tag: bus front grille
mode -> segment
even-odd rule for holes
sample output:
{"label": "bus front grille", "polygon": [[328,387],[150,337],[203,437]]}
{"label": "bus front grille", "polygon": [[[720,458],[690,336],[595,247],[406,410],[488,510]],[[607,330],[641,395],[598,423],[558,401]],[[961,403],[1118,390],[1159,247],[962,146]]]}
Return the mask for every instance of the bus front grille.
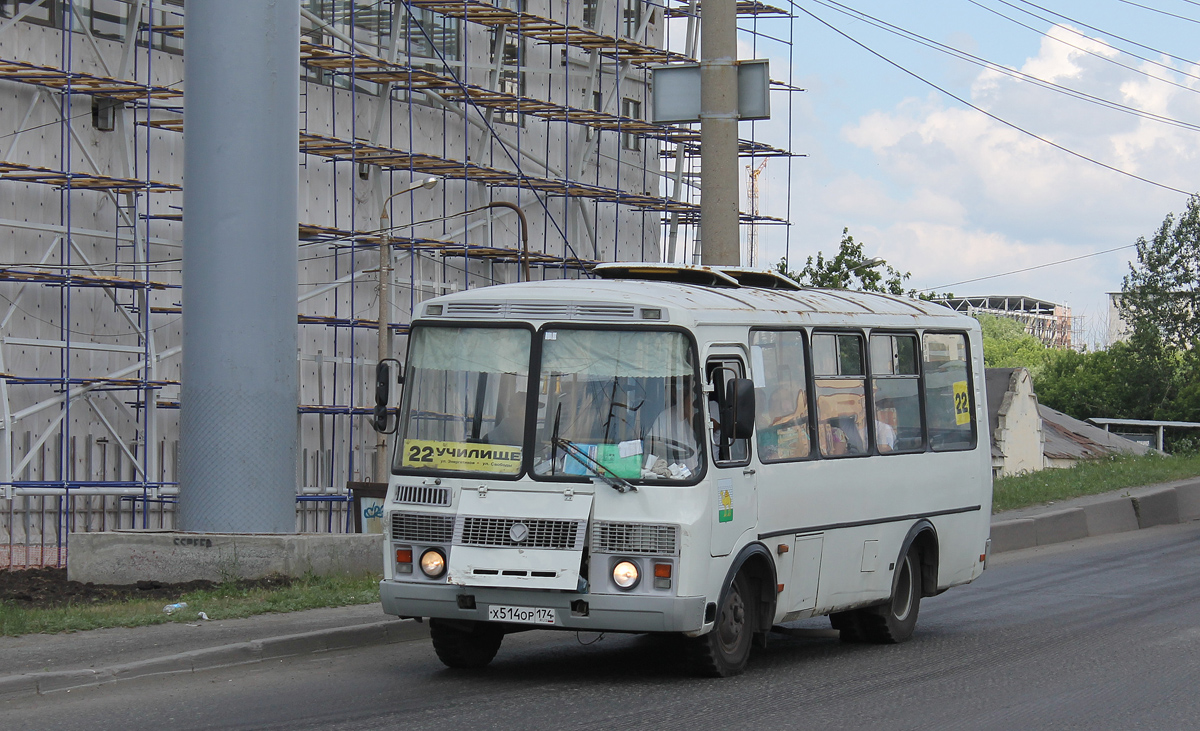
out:
{"label": "bus front grille", "polygon": [[[462,516],[459,520],[459,533],[454,542],[459,545],[500,547],[539,548],[547,549],[578,550],[582,549],[585,521],[532,518],[511,518]],[[513,540],[513,526],[518,523],[524,524],[526,536],[518,542]]]}
{"label": "bus front grille", "polygon": [[444,515],[396,512],[392,517],[392,540],[407,541],[422,543],[436,543],[447,544],[452,541],[454,530],[454,516]]}
{"label": "bus front grille", "polygon": [[678,555],[678,526],[661,524],[627,523],[596,521],[592,530],[591,549],[592,553],[615,554]]}
{"label": "bus front grille", "polygon": [[400,503],[430,505],[447,507],[451,505],[451,494],[449,488],[420,485],[402,485],[397,488],[396,502]]}

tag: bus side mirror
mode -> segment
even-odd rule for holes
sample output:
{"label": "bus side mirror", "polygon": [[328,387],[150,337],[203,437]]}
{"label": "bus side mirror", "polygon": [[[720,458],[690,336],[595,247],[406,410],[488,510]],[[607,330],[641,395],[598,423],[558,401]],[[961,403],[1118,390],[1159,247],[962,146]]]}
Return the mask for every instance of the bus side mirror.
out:
{"label": "bus side mirror", "polygon": [[755,401],[754,384],[751,379],[735,378],[728,381],[725,388],[726,402],[723,406],[721,427],[723,440],[727,443],[733,440],[751,438],[755,415]]}
{"label": "bus side mirror", "polygon": [[[396,363],[399,373],[403,372],[399,368],[401,364],[394,359],[383,359],[377,364],[376,373],[375,404],[371,421],[372,427],[379,433],[392,433],[388,429],[389,416],[387,407],[390,399],[390,370],[389,363]],[[402,384],[403,378],[398,373],[397,382]]]}

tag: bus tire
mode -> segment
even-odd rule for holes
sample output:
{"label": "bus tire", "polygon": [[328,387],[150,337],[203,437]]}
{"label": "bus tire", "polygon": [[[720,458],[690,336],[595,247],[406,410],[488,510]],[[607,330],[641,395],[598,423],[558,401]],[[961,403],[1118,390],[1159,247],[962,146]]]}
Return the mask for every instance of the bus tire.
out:
{"label": "bus tire", "polygon": [[920,551],[914,546],[908,550],[899,566],[891,599],[884,604],[860,610],[859,621],[864,637],[867,641],[878,644],[894,644],[906,641],[912,636],[917,620],[922,590]]}
{"label": "bus tire", "polygon": [[753,585],[745,571],[739,571],[722,596],[713,629],[706,634],[691,640],[690,645],[693,666],[701,674],[712,677],[728,677],[741,674],[746,668],[756,630],[757,600]]}
{"label": "bus tire", "polygon": [[429,622],[430,635],[434,649],[439,659],[448,667],[459,669],[475,669],[482,668],[489,664],[497,653],[502,642],[504,633],[501,627],[489,623],[470,621],[449,621],[431,618]]}

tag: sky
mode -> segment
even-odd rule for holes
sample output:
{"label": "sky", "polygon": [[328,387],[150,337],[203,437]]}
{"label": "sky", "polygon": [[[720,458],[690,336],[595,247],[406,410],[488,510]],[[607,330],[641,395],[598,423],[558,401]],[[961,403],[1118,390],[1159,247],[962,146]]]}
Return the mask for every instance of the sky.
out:
{"label": "sky", "polygon": [[[789,162],[772,158],[760,180],[760,212],[791,220],[791,227],[760,226],[760,262],[770,266],[786,254],[796,271],[810,254],[835,252],[845,227],[866,252],[911,275],[906,287],[961,295],[1025,295],[1068,305],[1083,321],[1086,342],[1103,344],[1107,327],[1107,292],[1119,291],[1139,236],[1152,237],[1168,214],[1183,211],[1188,192],[1200,189],[1200,64],[1200,0],[967,0],[843,0],[771,0],[794,8],[795,20],[758,21],[759,32],[792,40],[791,46],[741,33],[740,58],[771,58],[771,75],[807,91],[772,95],[772,120],[743,125],[741,134],[803,154]],[[924,38],[923,44],[878,28],[857,12]],[[985,67],[928,47],[937,43],[978,58]]]}

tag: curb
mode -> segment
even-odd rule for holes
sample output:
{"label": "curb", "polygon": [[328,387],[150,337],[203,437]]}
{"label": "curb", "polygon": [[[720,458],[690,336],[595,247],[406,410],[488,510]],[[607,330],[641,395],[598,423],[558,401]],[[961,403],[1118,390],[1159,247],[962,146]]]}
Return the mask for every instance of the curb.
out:
{"label": "curb", "polygon": [[300,655],[320,653],[373,645],[391,644],[428,638],[428,629],[426,625],[410,620],[386,620],[381,622],[254,640],[95,669],[52,671],[0,677],[0,701],[24,695],[43,695],[48,693],[160,675],[179,674],[254,663]]}
{"label": "curb", "polygon": [[1200,480],[1189,480],[1162,486],[1134,495],[1122,495],[1096,501],[1077,507],[1070,507],[1037,515],[993,522],[991,526],[992,554],[1157,526],[1184,523],[1200,519]]}

